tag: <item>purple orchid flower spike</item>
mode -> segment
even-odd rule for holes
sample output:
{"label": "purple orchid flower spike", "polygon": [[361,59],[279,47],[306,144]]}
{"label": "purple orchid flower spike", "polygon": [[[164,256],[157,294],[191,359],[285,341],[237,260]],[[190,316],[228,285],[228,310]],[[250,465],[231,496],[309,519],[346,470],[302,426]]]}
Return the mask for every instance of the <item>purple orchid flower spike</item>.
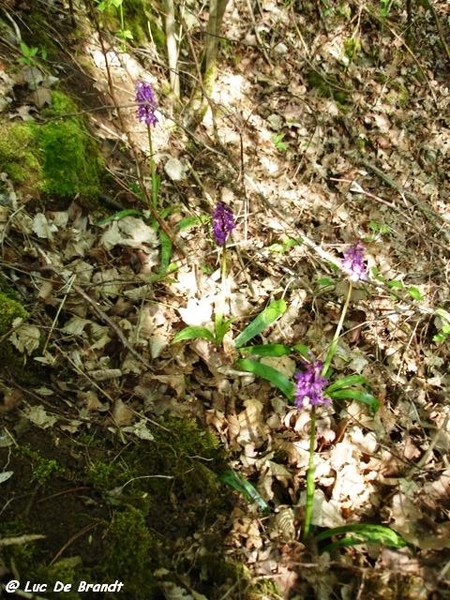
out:
{"label": "purple orchid flower spike", "polygon": [[137,120],[144,123],[149,126],[154,126],[159,122],[155,112],[156,110],[157,104],[153,87],[150,83],[140,81],[135,84],[137,109]]}
{"label": "purple orchid flower spike", "polygon": [[309,363],[303,362],[305,370],[297,373],[295,377],[297,381],[295,395],[296,406],[300,409],[310,406],[317,406],[331,403],[329,398],[324,397],[323,392],[324,388],[328,385],[328,380],[320,374],[323,367],[322,361],[314,361]]}
{"label": "purple orchid flower spike", "polygon": [[361,241],[357,241],[344,252],[344,257],[342,264],[343,269],[350,278],[351,281],[356,282],[367,279],[367,268],[365,262],[365,248]]}
{"label": "purple orchid flower spike", "polygon": [[213,233],[216,243],[220,246],[224,246],[229,235],[235,229],[235,221],[231,207],[220,201],[216,206],[212,216]]}

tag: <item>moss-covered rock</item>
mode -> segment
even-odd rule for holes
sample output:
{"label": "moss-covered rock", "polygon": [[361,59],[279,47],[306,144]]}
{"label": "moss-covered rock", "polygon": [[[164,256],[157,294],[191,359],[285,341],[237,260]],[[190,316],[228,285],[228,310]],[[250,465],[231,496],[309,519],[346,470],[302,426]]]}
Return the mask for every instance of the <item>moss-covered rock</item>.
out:
{"label": "moss-covered rock", "polygon": [[89,134],[83,119],[77,115],[78,107],[68,96],[59,91],[53,91],[52,96],[52,105],[42,112],[42,116],[48,120],[43,124],[31,123],[3,123],[0,130],[0,163],[16,188],[29,195],[36,196],[41,194],[58,198],[72,198],[76,195],[86,198],[97,197],[100,192],[100,184],[102,165],[99,149]]}
{"label": "moss-covered rock", "polygon": [[43,112],[43,116],[53,119],[36,130],[36,138],[42,158],[43,177],[42,191],[59,196],[73,196],[77,194],[84,196],[97,196],[100,191],[100,173],[102,165],[98,148],[90,136],[81,117],[72,116],[79,111],[77,105],[64,94],[56,91],[52,95],[52,106]]}
{"label": "moss-covered rock", "polygon": [[27,193],[33,191],[36,186],[36,183],[42,181],[42,167],[39,160],[39,154],[35,138],[35,128],[28,123],[1,123],[0,132],[0,163],[4,172],[8,175],[10,179]]}
{"label": "moss-covered rock", "polygon": [[104,0],[100,3],[102,27],[105,27],[118,37],[123,39],[132,41],[132,43],[139,46],[150,42],[154,43],[159,51],[165,52],[165,33],[160,11],[146,0],[128,0],[117,8],[112,0]]}

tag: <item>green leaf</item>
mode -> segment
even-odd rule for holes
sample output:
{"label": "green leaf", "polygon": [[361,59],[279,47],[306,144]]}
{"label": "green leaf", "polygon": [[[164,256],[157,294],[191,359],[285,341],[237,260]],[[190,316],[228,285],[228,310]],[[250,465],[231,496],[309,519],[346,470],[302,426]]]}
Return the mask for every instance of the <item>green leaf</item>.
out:
{"label": "green leaf", "polygon": [[291,248],[301,244],[301,241],[293,238],[286,238],[281,242],[275,243],[268,247],[268,251],[276,253],[284,253]]}
{"label": "green leaf", "polygon": [[350,537],[344,537],[321,549],[322,552],[344,546],[351,546],[368,543],[374,543],[381,544],[386,546],[400,548],[409,545],[403,538],[390,528],[380,525],[373,524],[355,523],[327,530],[318,534],[315,538],[315,542],[320,542],[332,538],[332,537],[350,534]]}
{"label": "green leaf", "polygon": [[375,266],[374,265],[371,269],[371,273],[374,279],[384,283],[385,279],[383,275],[380,273],[379,269]]}
{"label": "green leaf", "polygon": [[215,341],[218,346],[221,345],[224,337],[231,327],[232,321],[231,319],[227,320],[222,320],[216,321],[215,326]]}
{"label": "green leaf", "polygon": [[275,146],[278,151],[282,152],[286,151],[289,147],[287,143],[283,141],[285,134],[283,133],[278,133],[274,135],[273,136],[273,142]]}
{"label": "green leaf", "polygon": [[268,344],[251,346],[241,347],[240,350],[242,352],[254,355],[262,356],[279,357],[291,354],[293,349],[285,345],[281,344]]}
{"label": "green leaf", "polygon": [[180,231],[184,230],[189,229],[198,225],[201,225],[206,222],[211,220],[209,217],[201,216],[196,217],[186,217],[180,220],[176,225],[176,226]]}
{"label": "green leaf", "polygon": [[159,237],[161,245],[161,251],[160,258],[161,262],[160,267],[160,272],[165,273],[170,263],[172,255],[172,242],[168,235],[162,230],[159,230]]}
{"label": "green leaf", "polygon": [[366,384],[367,380],[363,376],[356,374],[351,375],[339,378],[338,380],[326,387],[326,391],[328,395],[336,390],[339,390],[347,387],[351,387],[357,385]]}
{"label": "green leaf", "polygon": [[419,289],[415,287],[409,287],[407,290],[408,293],[413,299],[418,301],[423,300],[423,296]]}
{"label": "green leaf", "polygon": [[327,287],[331,287],[335,285],[335,281],[332,279],[328,277],[322,277],[317,280],[317,285],[321,288]]}
{"label": "green leaf", "polygon": [[324,393],[332,399],[355,400],[359,402],[363,403],[369,406],[374,413],[378,411],[380,404],[377,398],[376,398],[371,394],[367,392],[361,390],[353,389],[344,389],[335,391],[330,393],[327,388]]}
{"label": "green leaf", "polygon": [[237,368],[244,371],[250,372],[270,382],[275,387],[279,389],[289,400],[293,399],[295,386],[290,379],[274,368],[249,359],[239,359],[236,364]]}
{"label": "green leaf", "polygon": [[217,343],[214,334],[210,330],[205,327],[197,326],[190,326],[183,329],[177,333],[171,343],[176,343],[192,339],[206,339],[213,343]]}
{"label": "green leaf", "polygon": [[280,317],[286,311],[287,307],[286,303],[284,299],[280,299],[274,301],[263,310],[234,340],[234,344],[236,348],[240,348],[250,340],[260,333]]}
{"label": "green leaf", "polygon": [[401,281],[397,280],[393,280],[389,281],[386,281],[386,284],[388,288],[397,289],[402,289],[404,288],[404,284]]}
{"label": "green leaf", "polygon": [[125,30],[120,29],[117,33],[120,38],[126,40],[131,40],[133,39],[133,35],[131,31],[123,29]]}
{"label": "green leaf", "polygon": [[437,308],[435,312],[437,316],[441,317],[444,321],[447,321],[447,323],[450,323],[450,313],[443,309],[439,307],[440,308]]}
{"label": "green leaf", "polygon": [[255,502],[264,513],[269,513],[270,509],[268,505],[253,485],[243,477],[232,470],[226,470],[218,476],[219,481],[229,486],[242,494],[248,502]]}
{"label": "green leaf", "polygon": [[101,226],[113,221],[119,220],[129,216],[135,216],[142,217],[142,211],[135,209],[126,209],[117,212],[109,216],[102,219],[96,223],[97,226]]}
{"label": "green leaf", "polygon": [[293,349],[305,358],[308,358],[311,354],[310,349],[306,346],[302,344],[294,344]]}

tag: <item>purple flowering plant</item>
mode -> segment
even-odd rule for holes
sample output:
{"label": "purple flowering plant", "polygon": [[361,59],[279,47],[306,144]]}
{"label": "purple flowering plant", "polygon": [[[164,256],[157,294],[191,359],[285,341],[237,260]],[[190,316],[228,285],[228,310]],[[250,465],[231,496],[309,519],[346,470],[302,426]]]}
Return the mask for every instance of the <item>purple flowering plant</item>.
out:
{"label": "purple flowering plant", "polygon": [[156,167],[154,157],[151,128],[156,126],[159,120],[156,114],[157,104],[155,93],[152,84],[144,81],[137,81],[135,84],[135,98],[137,106],[136,117],[138,121],[146,124],[149,144],[149,150],[150,156],[149,161],[152,186],[151,204],[154,211],[156,208],[160,183],[160,179],[156,172]]}
{"label": "purple flowering plant", "polygon": [[[367,276],[364,253],[364,247],[360,241],[350,247],[344,254],[342,270],[350,276],[349,292],[333,337],[323,362],[313,357],[309,348],[301,344],[290,346],[279,343],[264,343],[260,345],[248,345],[252,340],[281,317],[287,309],[287,304],[284,298],[275,299],[259,313],[233,340],[234,349],[244,355],[235,362],[236,368],[267,380],[301,411],[307,411],[310,419],[309,444],[309,459],[306,480],[306,498],[302,534],[304,541],[309,537],[313,521],[313,509],[315,493],[315,458],[317,427],[316,422],[317,416],[320,411],[333,409],[332,401],[356,400],[366,404],[375,412],[378,407],[378,400],[363,388],[367,383],[365,378],[358,374],[347,375],[331,382],[331,363],[336,351],[350,300],[353,282],[362,280]],[[212,227],[214,240],[222,250],[222,285],[225,281],[226,270],[225,256],[227,248],[226,243],[235,226],[235,220],[231,209],[223,203],[217,203],[212,216]],[[187,327],[176,336],[174,341],[203,337],[217,344],[222,341],[224,333],[230,325],[230,321],[223,320],[226,294],[224,286],[215,307],[215,323],[214,332],[207,328],[197,327]],[[291,356],[296,353],[300,355],[299,369],[292,379],[274,367],[261,361],[261,357],[275,357]],[[259,494],[255,491],[255,499]]]}
{"label": "purple flowering plant", "polygon": [[190,339],[201,338],[206,339],[213,343],[217,346],[221,345],[226,334],[231,329],[231,319],[225,319],[225,315],[227,311],[227,299],[230,295],[227,278],[226,242],[229,236],[235,228],[236,224],[232,209],[223,202],[219,201],[216,205],[212,215],[212,227],[214,240],[218,246],[222,248],[221,265],[221,276],[220,287],[214,309],[214,331],[206,327],[196,326],[189,326],[181,330],[174,338],[174,342]]}
{"label": "purple flowering plant", "polygon": [[322,376],[323,363],[319,361],[313,361],[308,363],[303,361],[304,370],[297,373],[295,377],[296,381],[295,396],[295,401],[297,408],[302,409],[308,406],[312,406],[316,407],[322,405],[330,403],[330,399],[324,396],[324,390],[328,383],[328,379]]}
{"label": "purple flowering plant", "polygon": [[365,262],[365,248],[361,241],[358,241],[351,245],[344,253],[344,258],[342,262],[342,266],[345,273],[349,276],[351,281],[356,282],[364,280],[367,278],[367,268]]}
{"label": "purple flowering plant", "polygon": [[[367,382],[363,376],[356,374],[341,377],[334,381],[330,381],[332,371],[331,364],[336,352],[350,301],[353,282],[364,280],[367,276],[364,244],[358,241],[345,251],[341,269],[350,277],[349,291],[339,321],[323,362],[313,357],[311,351],[301,343],[291,347],[281,344],[264,344],[260,346],[244,346],[253,336],[258,334],[268,325],[281,315],[286,308],[284,300],[277,300],[267,307],[234,341],[236,348],[246,352],[250,358],[245,357],[237,361],[237,367],[244,371],[250,372],[267,380],[281,391],[300,411],[307,411],[310,419],[309,446],[309,460],[306,479],[306,499],[302,533],[302,537],[306,540],[309,536],[312,525],[315,490],[315,455],[317,427],[316,422],[318,411],[333,409],[332,402],[351,399],[365,403],[375,412],[378,407],[378,400],[363,388]],[[291,355],[298,352],[302,358],[293,381],[273,367],[253,359],[252,355],[278,357]],[[224,242],[225,237],[220,237],[219,241]]]}
{"label": "purple flowering plant", "polygon": [[219,201],[216,206],[213,213],[212,218],[213,235],[217,245],[224,247],[228,237],[231,234],[235,227],[235,219],[231,208],[223,202]]}
{"label": "purple flowering plant", "polygon": [[157,104],[154,91],[152,84],[142,81],[138,81],[135,85],[137,109],[137,117],[138,121],[143,122],[149,126],[154,126],[159,122],[156,113]]}

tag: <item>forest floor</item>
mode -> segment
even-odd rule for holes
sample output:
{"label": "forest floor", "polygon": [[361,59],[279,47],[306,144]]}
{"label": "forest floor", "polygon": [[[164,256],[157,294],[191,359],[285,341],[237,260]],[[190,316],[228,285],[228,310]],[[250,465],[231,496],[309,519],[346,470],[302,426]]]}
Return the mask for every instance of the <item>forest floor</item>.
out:
{"label": "forest floor", "polygon": [[[56,598],[55,581],[69,585],[64,598],[267,599],[450,599],[450,414],[449,383],[450,287],[449,256],[450,224],[450,5],[445,1],[416,3],[409,17],[403,3],[262,1],[253,4],[229,1],[220,42],[217,75],[206,115],[194,128],[189,118],[189,100],[195,93],[206,16],[190,13],[180,30],[180,103],[170,93],[164,49],[153,40],[128,43],[125,52],[110,26],[97,28],[89,10],[74,2],[74,13],[57,1],[28,7],[12,0],[0,2],[0,341],[0,592],[13,579],[21,582],[13,597]],[[287,310],[256,337],[258,345],[290,347],[290,354],[252,357],[292,381],[302,364],[301,347],[323,362],[336,330],[350,283],[340,267],[345,249],[360,239],[365,245],[368,279],[355,284],[329,377],[359,376],[375,405],[343,397],[318,411],[312,536],[302,537],[309,450],[310,411],[300,410],[272,382],[242,368],[244,353],[233,344],[238,334],[273,301],[283,299]],[[222,294],[222,252],[212,236],[211,216],[218,200],[232,207],[237,224],[228,242],[225,315],[233,321],[220,346],[202,338],[172,342],[183,327],[206,327],[212,333]],[[135,82],[152,82],[158,102],[158,122],[151,130],[153,155],[160,180],[156,210],[145,203],[151,193],[148,130],[136,119]],[[347,524],[382,524],[406,544],[349,539],[327,546],[316,535]],[[123,580],[123,590],[83,590],[80,581],[113,584]]]}

